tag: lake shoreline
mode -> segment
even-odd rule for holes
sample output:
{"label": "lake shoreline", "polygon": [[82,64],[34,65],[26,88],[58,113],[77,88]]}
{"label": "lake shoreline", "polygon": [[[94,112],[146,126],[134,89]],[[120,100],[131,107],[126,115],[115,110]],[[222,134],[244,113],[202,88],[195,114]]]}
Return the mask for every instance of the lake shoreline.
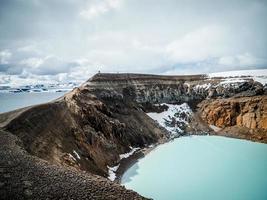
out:
{"label": "lake shoreline", "polygon": [[115,182],[121,184],[122,178],[125,172],[129,169],[136,163],[138,162],[138,160],[143,158],[158,147],[158,146],[172,142],[177,139],[185,137],[200,136],[207,136],[210,134],[206,133],[203,133],[199,134],[188,134],[181,136],[168,139],[162,140],[159,142],[151,145],[154,145],[150,147],[145,147],[137,151],[133,154],[127,158],[122,159],[119,163],[119,167],[116,172],[116,177],[114,181]]}
{"label": "lake shoreline", "polygon": [[130,168],[135,164],[137,163],[139,159],[143,158],[157,147],[160,145],[168,143],[172,141],[174,139],[166,139],[168,140],[163,140],[155,144],[151,144],[154,146],[148,147],[150,146],[141,149],[137,151],[132,155],[127,158],[122,159],[119,163],[119,167],[117,171],[116,172],[116,177],[114,181],[115,182],[121,184],[121,181],[122,177],[126,171]]}
{"label": "lake shoreline", "polygon": [[[262,165],[252,163],[250,167],[249,163],[248,163],[251,157],[257,156],[255,161],[266,162],[266,158],[262,150],[266,149],[263,143],[253,141],[210,134],[211,135],[190,135],[172,140],[161,144],[174,143],[166,145],[164,148],[158,148],[157,152],[150,152],[160,145],[158,144],[142,156],[149,156],[147,160],[143,157],[142,162],[131,169],[130,168],[134,165],[132,164],[128,166],[130,171],[126,173],[123,179],[124,174],[116,180],[119,183],[129,189],[136,191],[145,197],[159,199],[164,199],[162,195],[166,193],[167,187],[166,190],[161,188],[161,184],[165,184],[170,180],[174,181],[178,178],[168,178],[176,175],[172,171],[173,167],[182,173],[178,173],[180,178],[185,185],[192,184],[190,195],[194,191],[199,192],[197,188],[198,182],[193,182],[204,178],[210,183],[215,182],[222,179],[227,181],[225,183],[217,182],[215,189],[216,190],[222,187],[225,191],[229,191],[232,187],[237,186],[237,190],[243,194],[241,195],[247,194],[247,190],[243,190],[243,187],[254,188],[248,192],[248,196],[253,197],[261,197],[267,195],[261,187],[256,184],[257,177],[262,177],[260,180],[264,182],[265,173],[261,172],[259,176],[254,173],[263,170]],[[252,184],[243,180],[241,186],[237,185],[238,180],[243,178],[242,174],[247,174],[250,181],[251,180],[255,180],[253,184]],[[173,199],[174,196],[181,193],[170,186],[170,189],[169,199]],[[203,185],[203,192],[209,197],[215,197],[217,193],[209,194],[208,189]],[[167,153],[167,149],[172,152],[177,152],[175,158],[172,156],[166,156],[163,152]],[[236,183],[230,183],[231,177],[226,178],[228,173],[232,173],[233,177],[235,177]],[[181,162],[181,156],[185,156],[186,151],[188,154],[188,158]],[[162,189],[160,191],[153,191],[154,187]],[[196,162],[198,164],[196,168],[191,164]],[[220,168],[224,162],[226,164],[225,168]],[[181,192],[184,191],[182,185],[178,186],[177,187],[181,188]],[[188,175],[184,174],[184,170],[188,170]],[[226,192],[223,196],[229,197],[228,193]],[[200,136],[214,136],[212,137],[198,137]],[[148,178],[153,174],[154,174],[152,179]],[[177,150],[173,151],[175,145]],[[211,175],[207,177],[204,176],[210,174],[211,172]],[[247,152],[245,157],[243,152]],[[156,162],[158,166],[154,168]],[[197,173],[201,178],[197,178]],[[233,149],[234,147],[235,151],[230,150],[228,149]],[[206,159],[211,161],[202,161]],[[239,166],[238,163],[244,163]],[[253,173],[250,170],[254,168]],[[189,148],[194,146],[197,148]],[[202,166],[206,164],[206,168]],[[188,168],[184,166],[192,166]],[[220,175],[220,170],[223,175]],[[258,150],[260,146],[261,151]],[[136,159],[135,163],[139,161]],[[193,156],[198,155],[196,158]],[[188,196],[194,196],[193,194]],[[218,177],[214,179],[217,175]]]}
{"label": "lake shoreline", "polygon": [[116,174],[116,177],[114,181],[115,182],[119,184],[122,184],[122,178],[125,172],[129,169],[141,159],[148,155],[151,152],[157,148],[158,146],[172,142],[175,140],[186,137],[201,136],[218,136],[224,138],[236,139],[241,140],[258,143],[265,144],[267,143],[265,142],[256,140],[252,138],[246,137],[236,137],[235,135],[219,134],[217,132],[211,131],[212,132],[203,133],[205,132],[198,134],[192,133],[185,135],[169,139],[163,140],[155,144],[151,144],[154,146],[150,147],[148,146],[137,151],[132,155],[127,158],[122,159],[119,163],[119,167],[115,174]]}

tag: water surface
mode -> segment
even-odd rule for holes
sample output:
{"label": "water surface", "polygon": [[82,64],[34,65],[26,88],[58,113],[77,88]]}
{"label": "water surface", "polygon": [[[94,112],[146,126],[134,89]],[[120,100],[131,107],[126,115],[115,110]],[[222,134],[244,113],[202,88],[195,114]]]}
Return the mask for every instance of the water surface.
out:
{"label": "water surface", "polygon": [[28,93],[24,92],[26,93],[0,93],[0,113],[7,112],[16,109],[21,108],[32,105],[44,103],[58,98],[64,95],[67,92],[44,92]]}
{"label": "water surface", "polygon": [[185,137],[176,139],[172,142],[159,146],[154,150],[130,168],[122,177],[122,183],[126,188],[134,190],[144,196],[160,200],[175,200],[179,199],[186,200],[195,200],[199,199],[212,200],[267,200],[267,145],[243,140],[233,139],[215,136],[193,136],[191,137]]}

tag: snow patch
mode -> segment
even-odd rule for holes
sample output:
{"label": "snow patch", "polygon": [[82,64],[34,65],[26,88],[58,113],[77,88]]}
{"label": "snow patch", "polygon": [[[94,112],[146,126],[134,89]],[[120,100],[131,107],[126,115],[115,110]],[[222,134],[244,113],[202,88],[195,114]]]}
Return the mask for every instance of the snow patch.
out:
{"label": "snow patch", "polygon": [[127,158],[134,154],[134,152],[135,152],[140,149],[139,147],[135,148],[130,147],[131,149],[131,151],[127,153],[121,154],[119,155],[120,159],[120,160],[126,158]]}
{"label": "snow patch", "polygon": [[224,79],[224,81],[220,82],[220,84],[224,84],[237,83],[241,83],[246,81],[246,80],[238,78],[226,78],[228,79]]}
{"label": "snow patch", "polygon": [[78,161],[76,159],[72,154],[68,153],[68,154],[73,160]]}
{"label": "snow patch", "polygon": [[73,152],[78,159],[82,159],[81,158],[78,153],[74,150],[73,151]]}
{"label": "snow patch", "polygon": [[195,89],[200,90],[198,89],[203,89],[207,90],[211,87],[211,83],[204,83],[206,84],[199,85],[199,84],[194,86]]}
{"label": "snow patch", "polygon": [[229,81],[234,78],[239,77],[240,77],[240,81],[242,80],[242,76],[244,77],[251,78],[255,81],[257,81],[263,84],[263,85],[267,84],[267,69],[263,69],[259,70],[248,70],[230,71],[222,72],[212,73],[208,74],[209,78],[219,77],[223,77],[227,78],[226,81]]}
{"label": "snow patch", "polygon": [[147,115],[156,121],[170,133],[172,138],[173,137],[179,135],[179,134],[184,132],[182,128],[178,126],[180,125],[178,124],[184,125],[188,125],[188,120],[191,116],[192,115],[192,111],[190,107],[189,107],[187,103],[184,103],[180,105],[164,104],[160,104],[163,105],[167,105],[169,109],[160,113],[150,112],[152,113],[147,113]]}
{"label": "snow patch", "polygon": [[[116,178],[116,172],[118,169],[120,165],[119,163],[118,165],[111,167],[107,166],[108,170],[108,175],[109,173],[108,179],[112,181],[114,181]],[[139,147],[133,148],[134,147],[130,147],[131,151],[127,153],[121,154],[119,155],[120,159],[120,160],[126,158],[130,157],[132,155],[138,150],[140,149]]]}
{"label": "snow patch", "polygon": [[112,167],[107,166],[108,170],[108,175],[109,173],[108,179],[112,181],[114,181],[116,178],[116,172],[118,169],[120,164],[117,165]]}
{"label": "snow patch", "polygon": [[254,77],[254,81],[256,81],[262,83],[263,85],[267,85],[267,76],[262,76],[260,77],[259,75],[258,77]]}
{"label": "snow patch", "polygon": [[186,82],[183,84],[188,87],[190,87],[190,84]]}
{"label": "snow patch", "polygon": [[211,77],[232,77],[249,76],[267,76],[267,69],[263,69],[259,70],[242,70],[232,71],[220,72],[212,73],[208,74],[210,78]]}

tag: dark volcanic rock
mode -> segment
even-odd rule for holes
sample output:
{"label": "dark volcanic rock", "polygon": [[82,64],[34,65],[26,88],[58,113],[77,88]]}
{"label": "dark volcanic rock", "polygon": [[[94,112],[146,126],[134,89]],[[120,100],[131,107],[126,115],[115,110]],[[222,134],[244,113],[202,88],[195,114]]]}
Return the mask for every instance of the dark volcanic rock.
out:
{"label": "dark volcanic rock", "polygon": [[19,144],[23,143],[15,136],[6,132],[0,131],[0,157],[1,155],[0,164],[0,199],[6,200],[9,199],[58,199],[102,199],[110,200],[125,199],[146,199],[136,194],[138,193],[125,189],[124,187],[106,180],[105,178],[91,174],[79,171],[66,167],[62,167],[57,165],[53,165],[43,160],[28,154]]}
{"label": "dark volcanic rock", "polygon": [[4,130],[8,131],[18,136],[22,141],[27,151],[31,154],[39,157],[56,164],[70,165],[82,170],[88,171],[98,175],[107,176],[107,165],[111,166],[119,161],[119,155],[130,150],[128,146],[139,147],[144,147],[155,142],[159,139],[164,138],[164,134],[160,129],[154,128],[154,122],[133,102],[109,101],[101,101],[88,92],[86,88],[79,88],[69,93],[62,98],[54,102],[32,107],[26,110],[20,114],[4,127]]}

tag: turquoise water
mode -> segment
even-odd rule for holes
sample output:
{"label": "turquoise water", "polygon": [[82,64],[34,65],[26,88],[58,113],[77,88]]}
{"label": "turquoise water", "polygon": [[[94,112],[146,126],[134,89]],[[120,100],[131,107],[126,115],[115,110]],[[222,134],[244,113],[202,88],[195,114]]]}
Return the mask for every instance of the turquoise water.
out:
{"label": "turquoise water", "polygon": [[41,92],[39,93],[0,93],[0,113],[1,113],[5,112],[24,107],[37,104],[44,103],[58,98],[64,95],[67,92]]}
{"label": "turquoise water", "polygon": [[184,200],[267,200],[267,145],[248,141],[215,136],[193,136],[191,137],[184,137],[176,139],[172,142],[158,146],[158,147],[130,168],[122,177],[122,183],[126,188],[135,190],[143,196],[153,198],[157,200],[175,200],[179,199]]}

